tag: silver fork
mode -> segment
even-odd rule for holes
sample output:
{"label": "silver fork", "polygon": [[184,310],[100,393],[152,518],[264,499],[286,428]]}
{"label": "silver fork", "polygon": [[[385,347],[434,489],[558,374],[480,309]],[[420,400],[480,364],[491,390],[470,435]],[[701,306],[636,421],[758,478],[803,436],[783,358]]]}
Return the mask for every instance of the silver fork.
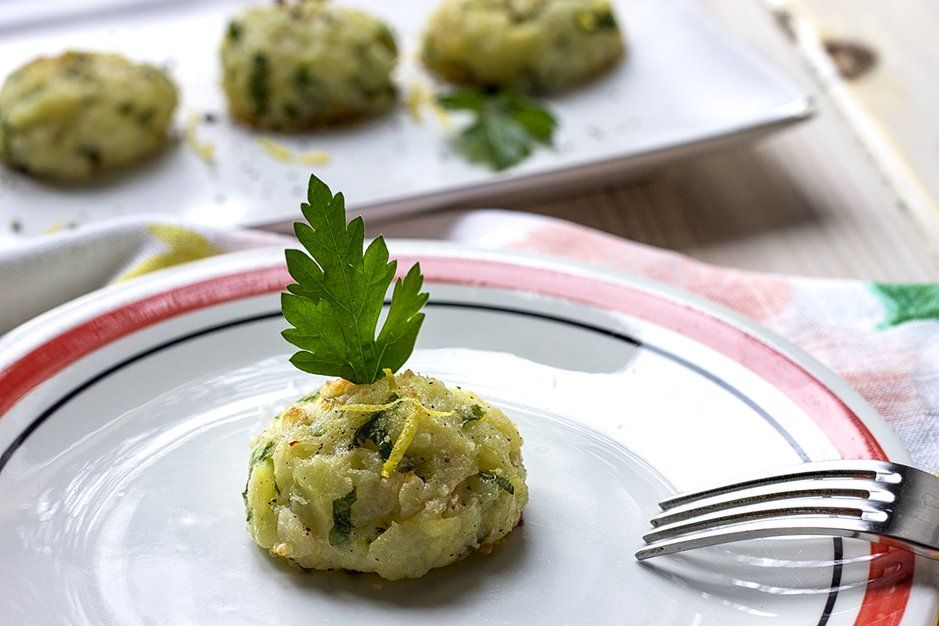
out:
{"label": "silver fork", "polygon": [[912,467],[890,462],[867,460],[839,460],[804,464],[779,471],[757,474],[736,482],[675,496],[659,503],[663,512],[651,519],[652,530],[642,537],[647,544],[634,554],[640,560],[702,547],[749,539],[790,535],[822,535],[858,538],[899,548],[939,561],[939,478]]}

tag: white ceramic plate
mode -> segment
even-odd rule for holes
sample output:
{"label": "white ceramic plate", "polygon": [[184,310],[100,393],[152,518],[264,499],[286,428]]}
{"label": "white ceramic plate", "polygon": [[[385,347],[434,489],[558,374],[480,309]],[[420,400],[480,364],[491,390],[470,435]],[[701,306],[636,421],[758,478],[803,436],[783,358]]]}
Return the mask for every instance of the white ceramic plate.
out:
{"label": "white ceramic plate", "polygon": [[876,412],[833,375],[791,346],[725,311],[648,283],[538,258],[399,241],[391,246],[403,269],[420,259],[431,295],[426,321],[409,367],[476,391],[500,406],[520,425],[531,494],[524,521],[491,556],[476,555],[415,581],[389,583],[371,575],[301,571],[280,565],[252,543],[245,529],[241,491],[247,471],[248,441],[283,406],[321,382],[286,363],[292,349],[280,338],[279,291],[288,279],[278,249],[231,255],[152,275],[78,300],[19,328],[0,343],[0,594],[9,623],[168,623],[449,622],[750,624],[754,623],[933,625],[938,604],[931,563],[850,540],[808,538],[742,543],[639,564],[631,555],[662,495],[755,470],[837,456],[908,459]]}
{"label": "white ceramic plate", "polygon": [[[502,198],[508,193],[543,193],[590,180],[623,177],[676,157],[761,135],[807,117],[812,109],[805,94],[722,30],[690,0],[614,0],[631,44],[628,58],[605,78],[547,102],[561,121],[556,150],[542,150],[520,166],[499,175],[454,156],[446,145],[449,134],[428,110],[420,124],[402,106],[389,115],[352,128],[276,139],[296,151],[324,150],[332,156],[331,163],[313,168],[338,188],[350,190],[347,203],[352,212],[381,215],[447,205],[481,203]],[[169,65],[181,88],[180,125],[194,113],[214,112],[220,121],[199,126],[198,136],[216,145],[216,165],[206,166],[184,142],[178,142],[155,160],[102,183],[71,189],[47,185],[0,167],[0,233],[19,223],[23,234],[35,234],[55,225],[86,222],[141,211],[169,212],[204,223],[262,225],[285,222],[297,217],[296,201],[313,166],[282,163],[266,154],[257,143],[259,135],[227,121],[219,85],[218,46],[226,22],[251,2],[227,0],[95,0],[90,2],[9,0],[0,4],[0,77],[34,57],[70,48],[113,49],[135,58]],[[403,61],[397,81],[406,95],[419,72],[416,60],[420,33],[436,0],[341,0],[384,17],[398,32]]]}

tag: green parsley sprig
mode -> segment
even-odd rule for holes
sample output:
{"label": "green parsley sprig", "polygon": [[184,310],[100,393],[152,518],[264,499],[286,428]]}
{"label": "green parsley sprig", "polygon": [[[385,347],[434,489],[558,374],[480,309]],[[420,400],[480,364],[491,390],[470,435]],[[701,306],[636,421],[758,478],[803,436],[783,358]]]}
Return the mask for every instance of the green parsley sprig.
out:
{"label": "green parsley sprig", "polygon": [[329,187],[315,176],[311,176],[308,189],[308,201],[300,206],[306,222],[294,223],[296,236],[307,252],[291,249],[286,251],[287,268],[296,283],[289,285],[281,300],[283,316],[292,327],[282,332],[284,339],[301,349],[290,358],[293,365],[306,372],[329,376],[338,376],[357,384],[372,383],[380,378],[385,367],[395,371],[403,365],[412,351],[425,314],[420,312],[429,295],[421,292],[423,277],[418,263],[411,267],[404,279],[398,279],[395,284],[388,313],[379,333],[378,324],[386,293],[395,275],[397,261],[390,261],[386,244],[381,236],[373,240],[363,254],[364,226],[360,217],[346,223],[344,198],[341,193],[333,195]]}
{"label": "green parsley sprig", "polygon": [[438,101],[445,109],[469,111],[474,114],[474,119],[456,138],[456,146],[469,160],[488,164],[493,169],[499,171],[512,167],[528,157],[538,145],[551,145],[557,125],[555,117],[533,100],[511,92],[468,89],[439,97]]}
{"label": "green parsley sprig", "polygon": [[337,546],[347,543],[353,527],[351,520],[351,508],[357,499],[356,487],[353,487],[351,491],[344,496],[334,500],[332,504],[334,524],[330,531],[328,536],[330,545]]}

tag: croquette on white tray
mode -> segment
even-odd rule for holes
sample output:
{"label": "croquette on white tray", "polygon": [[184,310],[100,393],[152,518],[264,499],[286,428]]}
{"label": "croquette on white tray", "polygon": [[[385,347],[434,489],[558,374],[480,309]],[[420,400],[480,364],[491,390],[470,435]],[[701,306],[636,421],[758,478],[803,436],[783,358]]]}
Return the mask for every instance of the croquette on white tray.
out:
{"label": "croquette on white tray", "polygon": [[[493,203],[508,194],[539,193],[609,177],[623,178],[661,162],[735,140],[750,139],[809,116],[812,107],[807,97],[792,83],[727,34],[691,0],[615,0],[619,21],[629,41],[626,60],[599,80],[545,101],[560,121],[555,148],[539,150],[531,159],[501,174],[467,162],[449,148],[448,137],[464,120],[450,115],[451,129],[424,103],[419,121],[406,104],[417,83],[424,92],[437,88],[417,66],[420,33],[438,0],[336,0],[365,9],[386,20],[396,32],[402,60],[396,78],[403,100],[391,113],[352,127],[293,135],[259,134],[228,119],[220,86],[218,48],[227,22],[252,2],[224,0],[95,0],[84,3],[8,0],[0,9],[0,77],[36,56],[71,49],[109,50],[167,66],[182,89],[175,140],[153,160],[91,185],[73,187],[53,186],[0,167],[0,236],[5,238],[132,213],[158,211],[212,224],[268,225],[287,222],[299,215],[297,199],[311,170],[345,193],[350,209],[374,216],[456,204]],[[214,148],[214,158],[208,163],[193,145]],[[282,146],[293,152],[294,162],[271,155]],[[278,142],[276,150],[265,149],[259,141],[265,137]],[[329,156],[328,163],[315,164],[321,152]],[[187,125],[196,142],[183,139]]]}

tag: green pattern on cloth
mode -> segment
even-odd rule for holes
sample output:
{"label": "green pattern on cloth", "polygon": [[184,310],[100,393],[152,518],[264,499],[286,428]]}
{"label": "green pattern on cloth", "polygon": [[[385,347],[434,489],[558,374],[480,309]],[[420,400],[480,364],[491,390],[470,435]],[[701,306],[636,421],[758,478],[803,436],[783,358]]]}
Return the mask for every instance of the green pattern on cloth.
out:
{"label": "green pattern on cloth", "polygon": [[879,328],[890,328],[907,322],[921,320],[939,320],[939,284],[899,284],[875,283],[872,287],[887,309],[888,318],[880,324]]}

